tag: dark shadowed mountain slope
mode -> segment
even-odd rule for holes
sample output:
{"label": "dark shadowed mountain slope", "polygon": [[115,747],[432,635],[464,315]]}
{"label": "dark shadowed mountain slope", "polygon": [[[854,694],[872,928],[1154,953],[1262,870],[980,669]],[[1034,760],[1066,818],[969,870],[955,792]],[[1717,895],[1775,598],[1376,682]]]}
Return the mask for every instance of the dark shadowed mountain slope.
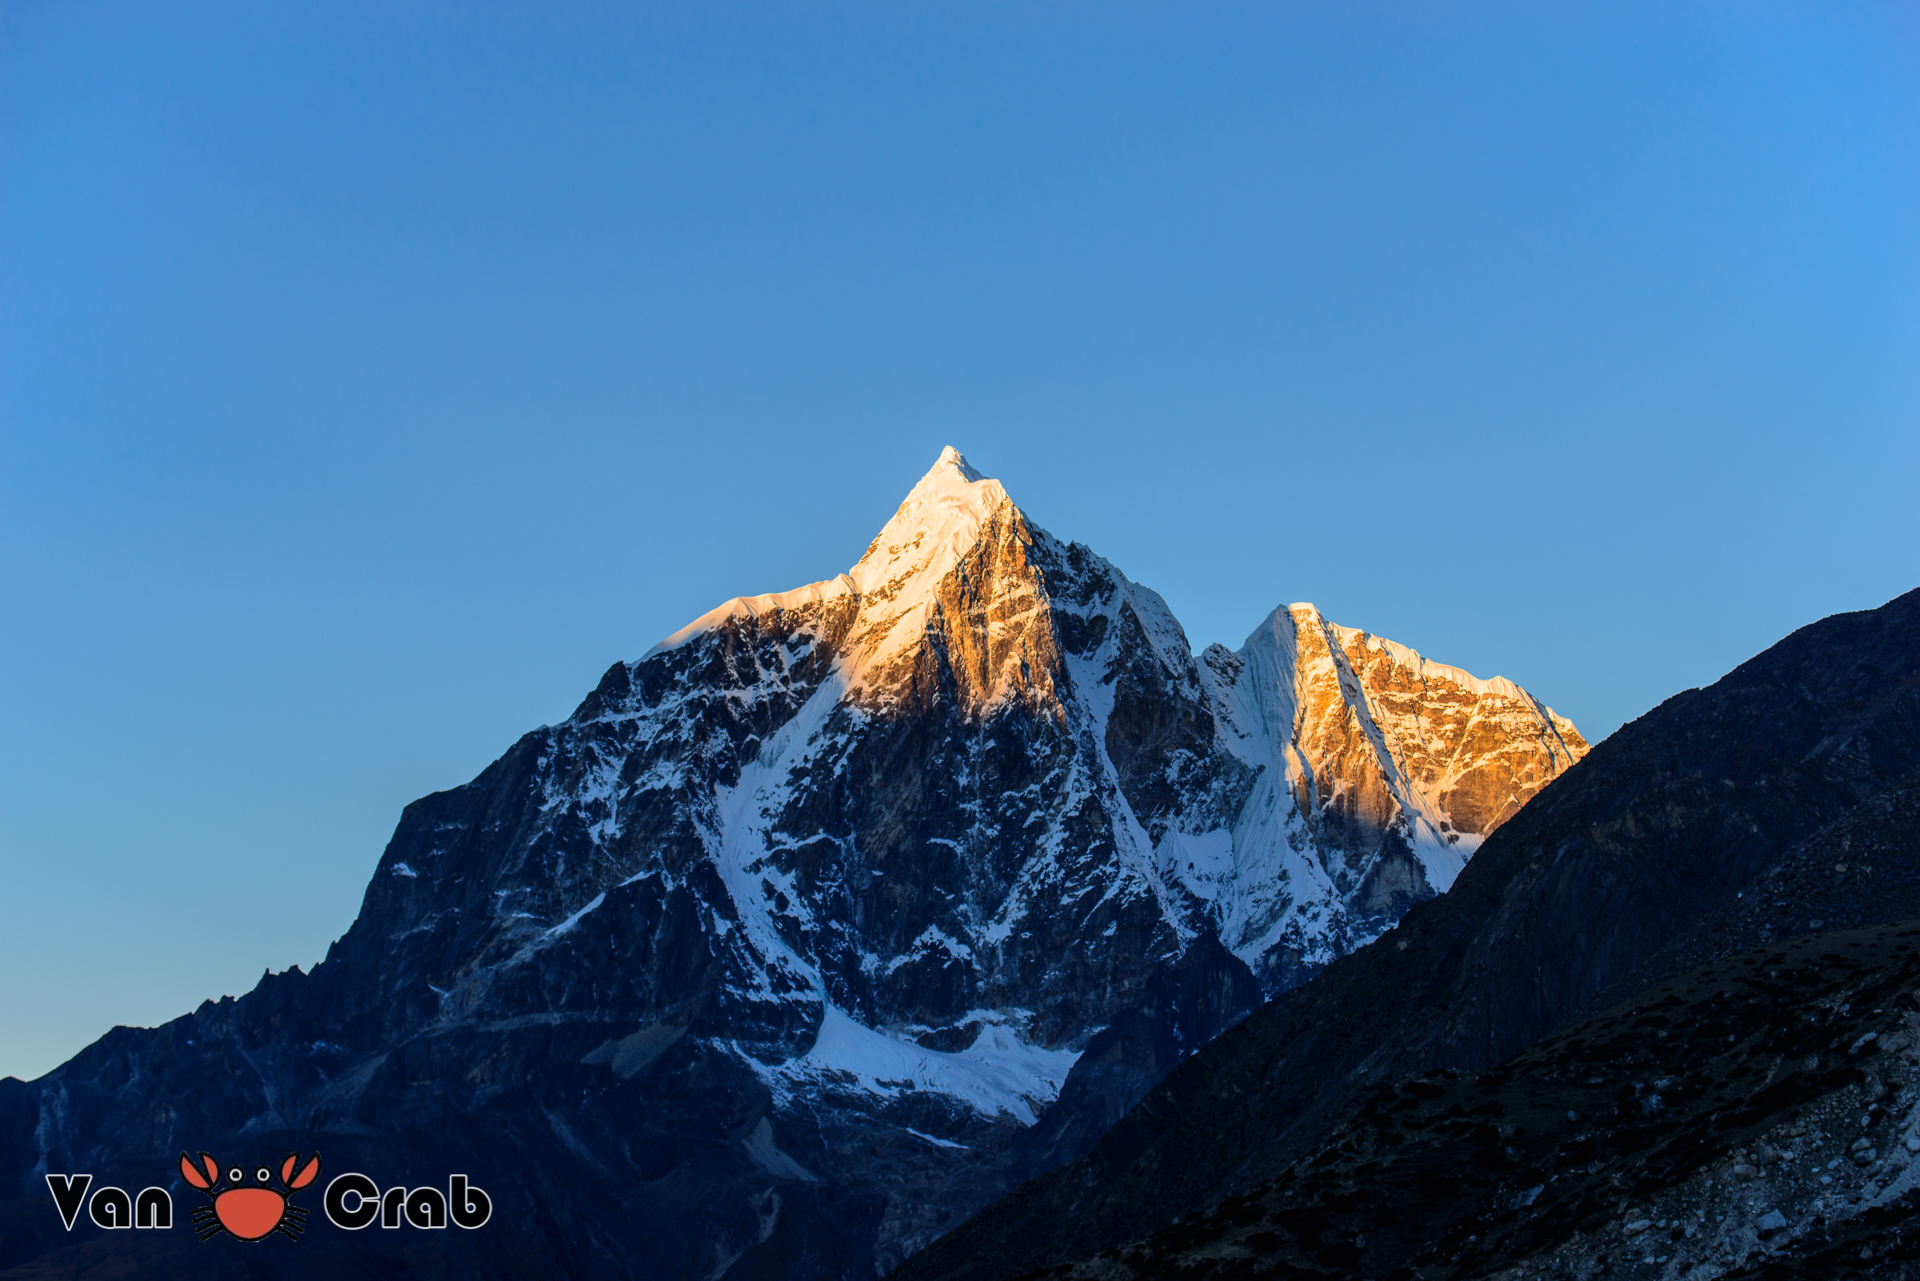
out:
{"label": "dark shadowed mountain slope", "polygon": [[1711,963],[1553,1037],[1484,1073],[1442,1070],[1363,1092],[1316,1152],[1259,1186],[1131,1244],[1044,1273],[1054,1281],[1180,1276],[1225,1281],[1279,1277],[1451,1278],[1536,1277],[1711,1278],[1764,1269],[1764,1275],[1817,1277],[1865,1273],[1905,1279],[1920,1256],[1920,1085],[1916,1084],[1915,1032],[1920,1030],[1920,921],[1799,937]]}
{"label": "dark shadowed mountain slope", "polygon": [[1332,965],[1312,983],[1278,997],[1177,1069],[1085,1156],[1017,1190],[907,1264],[902,1278],[999,1278],[1099,1254],[1261,1185],[1316,1152],[1370,1090],[1440,1069],[1481,1070],[1669,976],[1771,937],[1811,932],[1814,919],[1873,924],[1915,916],[1912,830],[1901,825],[1920,763],[1920,591],[1873,611],[1832,617],[1797,632],[1707,689],[1684,692],[1610,737],[1490,838],[1447,896],[1418,906],[1377,943]]}

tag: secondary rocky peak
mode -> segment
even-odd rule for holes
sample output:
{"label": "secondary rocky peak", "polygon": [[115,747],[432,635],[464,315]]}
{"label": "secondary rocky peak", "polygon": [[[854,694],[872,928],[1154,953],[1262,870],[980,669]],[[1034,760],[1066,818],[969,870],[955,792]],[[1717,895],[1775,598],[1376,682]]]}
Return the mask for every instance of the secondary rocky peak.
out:
{"label": "secondary rocky peak", "polygon": [[1313,670],[1321,697],[1335,693],[1373,727],[1371,738],[1384,778],[1394,784],[1399,802],[1422,816],[1449,844],[1478,843],[1505,822],[1543,785],[1587,753],[1588,745],[1572,724],[1506,677],[1479,678],[1461,669],[1430,661],[1413,649],[1359,629],[1332,624],[1310,606],[1289,607],[1297,628],[1312,640],[1308,648],[1328,661]]}
{"label": "secondary rocky peak", "polygon": [[1543,786],[1588,751],[1574,727],[1509,680],[1482,678],[1426,659],[1405,646],[1332,622],[1309,603],[1276,608],[1236,652],[1214,645],[1204,657],[1226,748],[1254,770],[1253,786],[1234,826],[1236,846],[1271,851],[1262,870],[1235,862],[1230,893],[1220,893],[1197,861],[1188,877],[1217,907],[1224,941],[1252,964],[1270,990],[1281,988],[1387,929],[1414,902],[1448,888],[1479,844]]}

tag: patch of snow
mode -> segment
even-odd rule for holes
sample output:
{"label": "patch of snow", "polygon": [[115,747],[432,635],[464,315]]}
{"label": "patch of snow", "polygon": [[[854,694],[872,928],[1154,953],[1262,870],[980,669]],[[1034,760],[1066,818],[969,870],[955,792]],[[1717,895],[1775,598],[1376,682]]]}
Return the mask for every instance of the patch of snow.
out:
{"label": "patch of snow", "polygon": [[594,897],[591,901],[558,924],[545,931],[543,938],[550,939],[569,932],[584,916],[596,909],[604,902],[606,896],[604,891]]}
{"label": "patch of snow", "polygon": [[[975,959],[973,948],[963,941],[956,939],[936,925],[929,925],[902,953],[886,964],[885,972],[890,974],[903,966],[914,963],[930,952],[942,951],[959,960],[971,961]],[[873,969],[879,967],[879,957],[869,954]]]}
{"label": "patch of snow", "polygon": [[843,573],[832,579],[820,581],[789,591],[732,598],[660,641],[645,654],[642,660],[678,648],[734,619],[755,616],[799,607],[857,593],[858,589],[850,576]]}
{"label": "patch of snow", "polygon": [[951,1149],[970,1150],[967,1145],[929,1135],[910,1127],[903,1127],[911,1135],[933,1145]]}
{"label": "patch of snow", "polygon": [[749,1157],[762,1169],[776,1176],[808,1182],[820,1182],[821,1178],[801,1165],[790,1155],[777,1146],[769,1119],[763,1115],[742,1143]]}
{"label": "patch of snow", "polygon": [[869,1028],[829,1003],[814,1045],[807,1054],[781,1070],[790,1077],[850,1076],[860,1090],[893,1097],[912,1090],[940,1093],[963,1102],[987,1117],[1005,1113],[1024,1126],[1035,1123],[1038,1108],[1053,1101],[1079,1053],[1028,1044],[1006,1025],[985,1026],[968,1049],[953,1054],[934,1051]]}

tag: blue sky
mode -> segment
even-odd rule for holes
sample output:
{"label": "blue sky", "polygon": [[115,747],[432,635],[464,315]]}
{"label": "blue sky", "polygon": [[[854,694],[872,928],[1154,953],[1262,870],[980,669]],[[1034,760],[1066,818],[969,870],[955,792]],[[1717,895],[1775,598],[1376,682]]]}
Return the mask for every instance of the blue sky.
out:
{"label": "blue sky", "polygon": [[943,445],[955,444],[1051,531],[1086,542],[1165,595],[1197,644],[1239,641],[1274,604],[1297,599],[1478,673],[1519,679],[1597,738],[1681,688],[1709,681],[1798,625],[1920,586],[1920,27],[1910,7],[1830,4],[1006,5],[61,4],[0,6],[0,1073],[40,1074],[116,1023],[156,1023],[323,951],[345,928],[403,804],[468,779],[530,727],[563,718],[603,671],[730,595],[795,587],[846,568]]}

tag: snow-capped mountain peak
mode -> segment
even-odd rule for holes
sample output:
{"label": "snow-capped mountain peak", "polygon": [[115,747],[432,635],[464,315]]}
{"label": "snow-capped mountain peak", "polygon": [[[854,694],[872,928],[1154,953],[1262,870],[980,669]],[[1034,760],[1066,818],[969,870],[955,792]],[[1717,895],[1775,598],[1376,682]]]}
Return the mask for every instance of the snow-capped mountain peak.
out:
{"label": "snow-capped mountain peak", "polygon": [[[701,1228],[699,1274],[717,1276],[772,1228],[756,1206],[838,1190],[888,1206],[860,1247],[884,1263],[938,1231],[937,1212],[993,1193],[992,1179],[930,1193],[1029,1127],[1044,1131],[1083,1051],[1111,1025],[1158,1028],[1139,1089],[1255,1003],[1386,930],[1410,904],[1445,887],[1482,834],[1585,749],[1576,734],[1517,687],[1480,681],[1301,608],[1277,610],[1237,652],[1215,646],[1198,659],[1164,600],[1093,552],[1036,528],[995,482],[945,450],[850,570],[793,591],[732,599],[606,676],[570,719],[530,733],[476,782],[409,807],[336,958],[355,1046],[311,1079],[346,1083],[281,1108],[342,1106],[395,1044],[512,1046],[579,1097],[625,1099],[627,1124],[657,1137],[621,1158],[653,1180],[687,1132],[730,1134],[739,1192],[730,1226]],[[471,1065],[408,1075],[437,1082],[455,1113],[480,1107],[502,1087]],[[1094,1132],[1131,1100],[1097,1087],[1055,1132]]]}
{"label": "snow-capped mountain peak", "polygon": [[[911,947],[965,959],[984,981],[1032,911],[1060,909],[1060,892],[1139,907],[1162,933],[1154,951],[1178,955],[1201,933],[1212,931],[1276,990],[1386,929],[1411,902],[1446,888],[1485,835],[1586,748],[1571,726],[1510,681],[1478,678],[1358,629],[1337,626],[1306,602],[1276,609],[1237,652],[1214,647],[1198,662],[1164,601],[1082,546],[1063,543],[1031,524],[1002,487],[947,447],[849,572],[795,591],[730,601],[668,639],[634,670],[695,639],[716,652],[757,654],[744,695],[749,706],[775,699],[793,713],[753,737],[753,803],[728,802],[726,813],[773,817],[795,805],[796,780],[844,787],[862,738],[956,717],[951,735],[991,722],[1018,725],[1027,791],[976,793],[946,831],[889,829],[889,839],[925,862],[928,840],[966,866],[1017,831],[1025,854],[1005,853],[1026,869],[956,913],[911,907]],[[801,836],[744,816],[728,827],[735,866],[759,865],[752,848],[773,851]],[[980,788],[1000,772],[955,758],[943,765],[964,788]],[[804,981],[856,1013],[875,1007],[818,976]],[[1093,807],[1099,826],[1066,839],[1059,825]],[[781,943],[782,962],[812,974],[816,962]],[[891,975],[905,960],[882,948],[875,964]],[[984,990],[968,987],[966,1009],[993,1007]],[[1070,870],[1060,863],[1063,838],[1077,850]]]}
{"label": "snow-capped mountain peak", "polygon": [[882,594],[903,595],[902,586],[912,580],[925,590],[975,544],[984,525],[1011,502],[1003,486],[972,468],[958,451],[949,446],[915,485],[848,575],[862,595]]}
{"label": "snow-capped mountain peak", "polygon": [[[901,692],[903,658],[909,667],[938,611],[943,583],[960,563],[986,541],[1014,545],[1013,561],[1032,537],[1025,521],[999,482],[974,469],[960,452],[949,445],[912,489],[854,566],[843,574],[790,591],[730,599],[654,646],[649,657],[713,632],[738,619],[784,611],[832,613],[841,616],[848,630],[836,674],[839,685],[857,702],[885,705]],[[992,703],[1006,682],[989,681],[985,691],[976,691],[976,703]],[[1015,592],[1004,571],[991,593],[1003,601]],[[1001,565],[1019,578],[1021,565]],[[1011,620],[1003,615],[995,624],[1003,630]]]}

